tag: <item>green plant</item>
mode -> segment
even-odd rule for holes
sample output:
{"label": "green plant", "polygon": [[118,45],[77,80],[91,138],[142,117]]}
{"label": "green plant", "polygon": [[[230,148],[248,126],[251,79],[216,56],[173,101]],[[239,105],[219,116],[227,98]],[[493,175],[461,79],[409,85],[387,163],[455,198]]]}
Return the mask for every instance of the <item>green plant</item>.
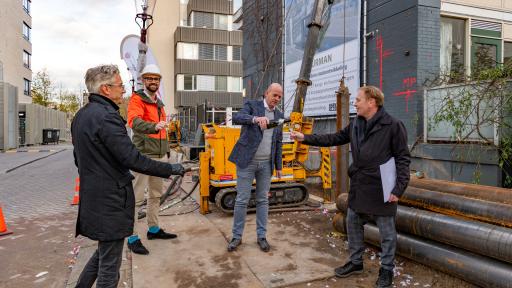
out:
{"label": "green plant", "polygon": [[[471,74],[459,71],[443,73],[433,80],[426,83],[426,88],[441,87],[446,87],[445,93],[441,93],[437,100],[439,104],[435,113],[431,119],[428,129],[432,130],[442,123],[450,125],[453,129],[452,141],[456,143],[480,143],[480,147],[485,146],[496,148],[498,155],[498,163],[505,176],[504,186],[512,188],[512,62],[505,65],[497,64],[488,58],[488,53],[482,50],[476,53],[476,60]],[[474,182],[479,184],[481,177],[480,155],[477,155],[477,169],[473,174]],[[499,141],[484,132],[489,130],[497,131]],[[474,155],[474,151],[465,151],[469,154]],[[454,83],[458,85],[449,85]]]}

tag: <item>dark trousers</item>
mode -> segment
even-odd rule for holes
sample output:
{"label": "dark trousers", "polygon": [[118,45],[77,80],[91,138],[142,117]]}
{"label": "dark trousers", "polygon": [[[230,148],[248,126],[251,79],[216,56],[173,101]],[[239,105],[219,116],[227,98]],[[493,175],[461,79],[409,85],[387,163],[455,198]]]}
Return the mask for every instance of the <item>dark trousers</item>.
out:
{"label": "dark trousers", "polygon": [[119,272],[122,261],[122,255],[124,243],[124,239],[109,241],[99,241],[97,249],[84,268],[79,277],[76,288],[91,288],[97,279],[96,288],[116,288],[119,280]]}
{"label": "dark trousers", "polygon": [[363,263],[364,243],[364,225],[372,219],[375,221],[379,229],[381,246],[381,267],[392,272],[395,266],[394,264],[397,238],[397,234],[395,226],[395,216],[380,216],[357,213],[348,207],[347,214],[347,233],[349,245],[350,259],[352,263],[357,265]]}

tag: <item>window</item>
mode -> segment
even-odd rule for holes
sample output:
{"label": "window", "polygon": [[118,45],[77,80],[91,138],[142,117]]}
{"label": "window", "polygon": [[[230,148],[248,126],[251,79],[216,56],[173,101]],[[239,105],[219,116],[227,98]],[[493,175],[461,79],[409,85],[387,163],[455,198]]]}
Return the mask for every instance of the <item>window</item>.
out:
{"label": "window", "polygon": [[177,59],[188,59],[197,60],[198,58],[198,49],[199,45],[195,43],[187,43],[179,42],[181,43],[177,43]]}
{"label": "window", "polygon": [[223,45],[215,45],[215,60],[228,60],[227,57],[227,46]]}
{"label": "window", "polygon": [[512,65],[512,42],[504,42],[504,62],[505,65]]}
{"label": "window", "polygon": [[184,86],[183,84],[184,89],[182,90],[188,91],[192,91],[196,90],[196,76],[194,75],[184,75]]}
{"label": "window", "polygon": [[31,28],[24,22],[23,23],[23,37],[28,41],[30,41]]}
{"label": "window", "polygon": [[194,11],[191,16],[192,17],[193,25],[194,27],[203,28],[214,28],[214,14],[210,13],[198,12]]}
{"label": "window", "polygon": [[24,78],[24,95],[29,96],[31,95],[31,81],[27,79]]}
{"label": "window", "polygon": [[216,76],[215,79],[215,91],[227,91],[227,76]]}
{"label": "window", "polygon": [[30,14],[30,9],[31,1],[29,0],[23,0],[23,7],[27,14]]}
{"label": "window", "polygon": [[216,29],[224,30],[228,30],[228,16],[226,15],[219,14],[215,14],[214,17],[215,24],[214,27]]}
{"label": "window", "polygon": [[23,53],[23,63],[24,67],[28,68],[29,70],[31,67],[31,54],[24,50]]}
{"label": "window", "polygon": [[473,64],[474,66],[474,70],[480,70],[492,68],[496,67],[497,61],[497,46],[492,44],[484,43],[474,43],[472,48],[474,49],[475,56],[475,60]]}
{"label": "window", "polygon": [[232,60],[235,61],[239,61],[243,60],[241,58],[241,47],[237,46],[233,46],[233,53]]}
{"label": "window", "polygon": [[229,92],[241,92],[241,86],[242,78],[240,77],[229,77],[228,80]]}
{"label": "window", "polygon": [[204,60],[213,60],[214,58],[214,45],[212,44],[199,44],[199,59]]}
{"label": "window", "polygon": [[445,17],[441,17],[441,30],[440,57],[441,71],[445,73],[451,73],[462,74],[464,73],[465,45],[466,38],[465,31],[465,20]]}
{"label": "window", "polygon": [[205,75],[198,75],[197,78],[197,90],[200,91],[215,91],[215,76]]}

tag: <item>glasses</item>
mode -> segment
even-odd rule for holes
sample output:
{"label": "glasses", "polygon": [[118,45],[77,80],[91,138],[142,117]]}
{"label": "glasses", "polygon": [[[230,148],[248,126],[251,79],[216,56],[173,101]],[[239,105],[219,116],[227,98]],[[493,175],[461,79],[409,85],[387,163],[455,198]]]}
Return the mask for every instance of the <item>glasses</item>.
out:
{"label": "glasses", "polygon": [[149,82],[160,82],[160,79],[162,78],[156,77],[144,77],[143,79]]}
{"label": "glasses", "polygon": [[105,85],[113,87],[119,87],[123,89],[123,90],[125,89],[125,85],[121,83],[119,84],[105,84]]}

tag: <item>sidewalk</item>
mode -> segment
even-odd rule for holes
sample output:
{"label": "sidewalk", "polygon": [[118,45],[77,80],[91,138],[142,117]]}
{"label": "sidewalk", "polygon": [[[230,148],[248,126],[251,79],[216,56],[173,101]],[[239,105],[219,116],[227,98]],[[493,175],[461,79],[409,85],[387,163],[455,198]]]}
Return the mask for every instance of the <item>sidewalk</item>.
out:
{"label": "sidewalk", "polygon": [[[267,238],[271,246],[270,252],[265,253],[260,250],[256,242],[256,233],[255,214],[248,215],[242,244],[237,251],[229,253],[226,248],[231,236],[232,215],[228,215],[218,210],[212,205],[212,214],[202,215],[197,210],[183,215],[173,215],[178,211],[166,211],[167,216],[160,216],[160,226],[168,231],[179,234],[177,239],[148,241],[145,235],[147,229],[143,224],[139,233],[143,243],[150,250],[150,255],[138,255],[128,252],[125,246],[121,280],[118,287],[187,288],[232,287],[289,287],[300,288],[351,287],[373,287],[379,271],[379,263],[378,250],[370,247],[364,251],[365,271],[360,275],[342,279],[334,277],[333,269],[345,263],[349,255],[346,240],[337,233],[333,233],[332,218],[334,214],[321,211],[269,213]],[[394,281],[395,287],[474,287],[462,281],[397,256],[397,267]],[[83,269],[79,264],[85,261],[79,260],[73,269],[79,272]],[[88,259],[90,255],[83,254],[84,258]],[[177,207],[183,211],[191,210]]]}

